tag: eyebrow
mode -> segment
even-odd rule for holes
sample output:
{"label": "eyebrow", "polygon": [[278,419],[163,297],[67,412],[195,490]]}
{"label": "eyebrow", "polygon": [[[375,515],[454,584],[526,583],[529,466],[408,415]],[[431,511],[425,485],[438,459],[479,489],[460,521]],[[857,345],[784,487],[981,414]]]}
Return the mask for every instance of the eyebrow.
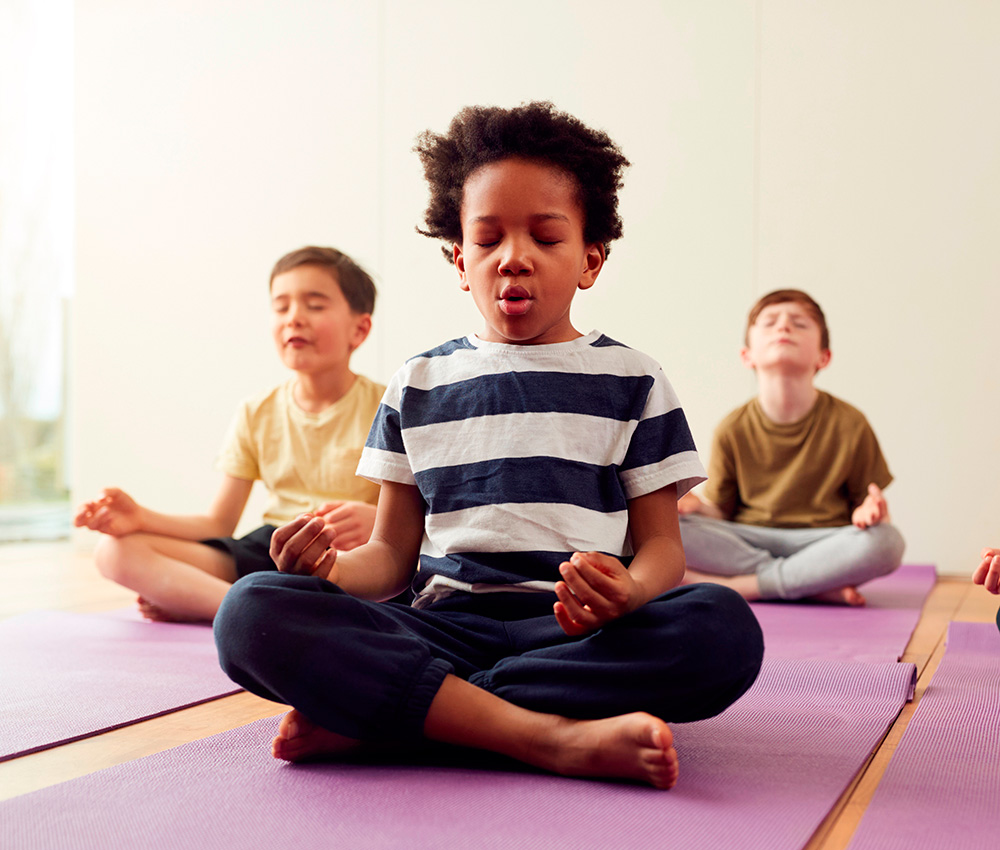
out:
{"label": "eyebrow", "polygon": [[[569,223],[570,219],[564,214],[551,212],[553,213],[541,213],[528,216],[532,222],[539,222],[551,220],[556,220]],[[475,224],[479,223],[490,224],[494,223],[499,220],[500,216],[488,215],[474,217],[469,224]]]}
{"label": "eyebrow", "polygon": [[[308,300],[308,299],[321,298],[327,300],[331,300],[331,296],[324,292],[320,291],[309,291],[311,292],[302,293],[301,296]],[[272,302],[291,299],[292,295],[288,293],[279,293],[279,294],[272,296]]]}

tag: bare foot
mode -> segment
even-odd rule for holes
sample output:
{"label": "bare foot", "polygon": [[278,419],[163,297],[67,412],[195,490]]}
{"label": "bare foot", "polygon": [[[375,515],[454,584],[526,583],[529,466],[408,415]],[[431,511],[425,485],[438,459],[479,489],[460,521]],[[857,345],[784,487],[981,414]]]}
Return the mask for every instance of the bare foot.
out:
{"label": "bare foot", "polygon": [[845,586],[808,597],[812,601],[841,605],[852,607],[862,607],[866,605],[866,600],[862,594],[853,586]]}
{"label": "bare foot", "polygon": [[759,584],[756,574],[725,576],[700,572],[688,567],[682,579],[681,584],[687,585],[699,583],[709,583],[724,586],[734,590],[748,601],[756,601],[760,599],[760,591]]}
{"label": "bare foot", "polygon": [[573,720],[561,718],[557,731],[536,744],[532,754],[526,760],[540,767],[567,776],[632,779],[665,789],[673,787],[678,779],[679,763],[671,731],[665,722],[649,714],[639,712],[616,717],[594,720]]}
{"label": "bare foot", "polygon": [[293,762],[344,754],[360,749],[364,745],[361,741],[343,736],[325,729],[313,723],[297,710],[294,709],[284,716],[279,726],[279,731],[272,744],[272,753],[275,758]]}
{"label": "bare foot", "polygon": [[161,622],[181,622],[182,620],[164,609],[157,606],[140,596],[137,599],[137,603],[140,614],[145,618],[152,621]]}

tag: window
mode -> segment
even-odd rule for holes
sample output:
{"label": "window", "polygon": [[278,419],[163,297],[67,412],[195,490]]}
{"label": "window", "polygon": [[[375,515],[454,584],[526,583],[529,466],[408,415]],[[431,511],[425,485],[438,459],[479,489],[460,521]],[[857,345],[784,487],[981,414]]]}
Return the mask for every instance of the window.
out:
{"label": "window", "polygon": [[72,291],[73,213],[72,116],[73,29],[71,0],[5,0],[0,5],[0,541],[48,539],[69,535],[66,435],[66,378],[68,311]]}

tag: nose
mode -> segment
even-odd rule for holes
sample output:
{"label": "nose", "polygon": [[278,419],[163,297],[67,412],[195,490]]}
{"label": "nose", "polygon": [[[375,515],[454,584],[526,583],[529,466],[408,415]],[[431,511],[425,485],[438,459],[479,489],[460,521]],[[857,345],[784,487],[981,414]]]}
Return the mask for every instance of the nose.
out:
{"label": "nose", "polygon": [[301,325],[304,314],[304,307],[293,300],[290,304],[285,317],[285,320],[288,325],[295,326]]}
{"label": "nose", "polygon": [[511,276],[530,275],[533,271],[533,265],[529,248],[529,241],[525,239],[512,237],[507,240],[499,262],[498,271],[503,276]]}

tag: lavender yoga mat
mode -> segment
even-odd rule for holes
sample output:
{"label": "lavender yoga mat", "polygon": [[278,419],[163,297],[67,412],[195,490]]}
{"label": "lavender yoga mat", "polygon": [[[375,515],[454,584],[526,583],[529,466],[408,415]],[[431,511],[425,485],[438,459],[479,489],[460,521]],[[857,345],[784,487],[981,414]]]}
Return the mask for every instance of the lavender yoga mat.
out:
{"label": "lavender yoga mat", "polygon": [[949,627],[947,651],[914,713],[850,845],[850,850],[991,850],[1000,846],[1000,633],[994,624],[952,622]]}
{"label": "lavender yoga mat", "polygon": [[129,612],[86,614],[41,610],[0,622],[0,761],[39,750],[238,691],[219,666],[210,626],[148,622]]}
{"label": "lavender yoga mat", "polygon": [[798,850],[808,839],[899,713],[913,685],[914,665],[883,665],[779,659],[767,662],[756,684],[739,702],[715,719],[673,726],[681,762],[680,784],[669,793],[631,784],[560,778],[509,766],[475,769],[481,758],[474,754],[455,764],[283,764],[269,757],[269,742],[278,724],[273,718],[0,803],[0,846],[16,848],[141,848],[171,850],[208,847],[237,850],[249,847],[395,849],[536,848],[547,850],[601,848],[712,850],[732,845],[755,850]]}
{"label": "lavender yoga mat", "polygon": [[764,633],[767,658],[838,659],[865,662],[890,662],[900,659],[919,619],[924,600],[934,585],[936,578],[934,566],[904,565],[891,574],[866,584],[860,589],[869,604],[861,608],[807,603],[758,602],[751,605]]}

